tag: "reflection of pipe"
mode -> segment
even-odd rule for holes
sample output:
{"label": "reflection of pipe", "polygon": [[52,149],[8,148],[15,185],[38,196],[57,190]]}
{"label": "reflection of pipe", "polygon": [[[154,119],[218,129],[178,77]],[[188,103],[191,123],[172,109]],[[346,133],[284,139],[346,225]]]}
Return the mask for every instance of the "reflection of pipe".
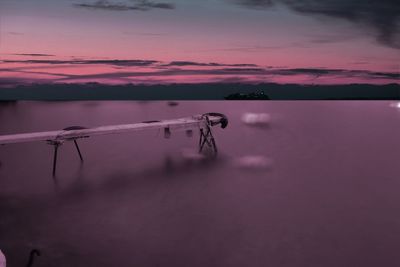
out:
{"label": "reflection of pipe", "polygon": [[34,259],[35,255],[40,256],[41,254],[39,250],[35,249],[33,249],[32,251],[31,249],[29,260],[26,266],[27,267],[31,267],[33,264]]}
{"label": "reflection of pipe", "polygon": [[164,136],[167,140],[168,139],[171,137],[171,132],[169,127],[165,128],[164,129]]}
{"label": "reflection of pipe", "polygon": [[189,130],[191,129],[187,130],[186,131],[186,136],[188,137],[192,137],[193,135],[193,130]]}

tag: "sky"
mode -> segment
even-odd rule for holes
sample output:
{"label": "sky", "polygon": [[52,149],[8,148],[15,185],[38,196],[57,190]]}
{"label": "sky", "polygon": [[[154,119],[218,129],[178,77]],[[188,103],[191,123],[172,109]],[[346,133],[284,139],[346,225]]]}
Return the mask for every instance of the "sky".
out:
{"label": "sky", "polygon": [[361,83],[376,84],[399,83],[400,55],[400,6],[393,0],[307,0],[301,1],[283,0],[58,0],[0,0],[0,86],[10,86],[33,83],[78,83],[95,82],[111,84],[143,84],[229,82],[256,83],[265,82],[308,84],[338,84]]}

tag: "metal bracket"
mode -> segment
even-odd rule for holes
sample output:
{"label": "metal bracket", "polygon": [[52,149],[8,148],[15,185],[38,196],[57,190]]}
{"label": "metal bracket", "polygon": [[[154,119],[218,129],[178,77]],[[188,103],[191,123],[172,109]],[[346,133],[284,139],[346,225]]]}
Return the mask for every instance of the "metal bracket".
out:
{"label": "metal bracket", "polygon": [[203,128],[200,129],[199,149],[199,154],[200,152],[201,154],[206,143],[209,148],[210,148],[213,156],[216,156],[218,152],[217,146],[211,130],[211,124],[209,119],[207,115],[206,115],[202,118],[206,120],[205,126],[206,125],[205,129]]}
{"label": "metal bracket", "polygon": [[[61,146],[64,142],[66,140],[48,140],[47,143],[54,146],[53,163],[53,168],[52,173],[54,177],[56,175],[57,159],[59,146]],[[80,159],[82,163],[84,161],[77,141],[78,138],[74,138],[70,139],[67,139],[71,141],[71,139],[74,143]],[[73,127],[69,127],[62,129],[65,131],[67,131],[84,129],[86,128],[79,126],[71,126]]]}

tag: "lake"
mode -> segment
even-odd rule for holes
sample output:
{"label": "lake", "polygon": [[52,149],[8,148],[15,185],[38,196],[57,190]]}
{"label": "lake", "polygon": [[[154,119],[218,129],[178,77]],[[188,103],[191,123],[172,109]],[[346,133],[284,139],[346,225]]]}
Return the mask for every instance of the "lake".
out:
{"label": "lake", "polygon": [[[60,147],[56,177],[51,177],[53,147],[41,142],[0,146],[0,248],[6,257],[8,266],[26,266],[31,249],[39,249],[41,253],[33,266],[303,266],[400,266],[398,251],[400,243],[400,110],[397,103],[388,101],[280,101],[275,102],[249,101],[181,101],[174,107],[163,101],[147,102],[28,102],[5,103],[0,104],[0,134],[55,130],[75,125],[90,127],[177,118],[209,112],[222,112],[230,119],[227,129],[214,127],[213,131],[219,151],[215,160],[201,160],[196,156],[198,133],[189,138],[182,132],[176,132],[168,139],[158,130],[92,137],[78,141],[84,158],[81,164],[72,142]],[[245,113],[267,113],[271,117],[267,125],[246,124],[242,119]]]}

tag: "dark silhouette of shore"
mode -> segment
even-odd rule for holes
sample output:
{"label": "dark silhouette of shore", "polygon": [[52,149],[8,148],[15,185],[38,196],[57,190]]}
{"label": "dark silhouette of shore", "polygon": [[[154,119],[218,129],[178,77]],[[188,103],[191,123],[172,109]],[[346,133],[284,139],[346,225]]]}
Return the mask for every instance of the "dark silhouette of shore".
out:
{"label": "dark silhouette of shore", "polygon": [[131,84],[121,85],[110,85],[95,83],[88,83],[86,84],[42,84],[22,85],[11,88],[0,88],[0,100],[220,100],[232,98],[245,98],[247,94],[252,99],[251,95],[261,91],[265,93],[265,97],[255,97],[255,99],[288,100],[400,100],[400,84],[375,85],[365,84],[335,85],[309,85],[265,83],[261,84],[227,84],[223,83],[189,84],[149,85],[135,85]]}

